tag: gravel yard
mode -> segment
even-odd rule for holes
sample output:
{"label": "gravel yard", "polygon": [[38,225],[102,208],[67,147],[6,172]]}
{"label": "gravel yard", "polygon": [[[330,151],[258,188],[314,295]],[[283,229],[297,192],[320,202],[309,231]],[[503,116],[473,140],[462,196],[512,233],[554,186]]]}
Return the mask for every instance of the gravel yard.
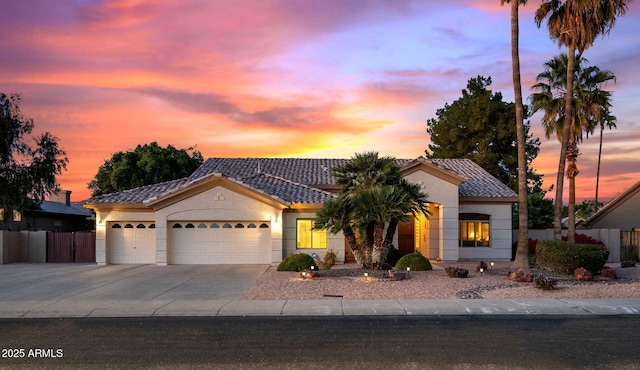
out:
{"label": "gravel yard", "polygon": [[[496,262],[494,268],[482,273],[476,272],[477,262],[461,262],[456,264],[433,264],[434,269],[430,271],[410,271],[410,279],[398,281],[387,280],[384,271],[364,270],[353,264],[336,265],[330,270],[320,271],[320,277],[304,281],[298,272],[278,272],[275,267],[270,267],[247,292],[243,298],[249,300],[299,300],[322,299],[473,299],[548,298],[640,298],[640,267],[620,268],[618,263],[606,265],[615,269],[618,276],[617,280],[604,279],[598,276],[591,282],[576,282],[572,276],[557,275],[535,269],[530,269],[534,277],[539,273],[557,278],[558,282],[555,290],[547,291],[536,289],[533,283],[519,283],[508,280],[507,276],[510,271],[511,262]],[[469,270],[469,278],[453,278],[446,276],[444,269],[448,266],[458,266]],[[366,271],[368,276],[363,276]]]}

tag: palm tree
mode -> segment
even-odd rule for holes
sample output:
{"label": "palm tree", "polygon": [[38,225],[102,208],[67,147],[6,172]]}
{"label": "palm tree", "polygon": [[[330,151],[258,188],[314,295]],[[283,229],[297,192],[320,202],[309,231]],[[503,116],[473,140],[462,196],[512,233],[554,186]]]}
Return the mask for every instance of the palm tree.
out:
{"label": "palm tree", "polygon": [[[425,194],[420,191],[420,186],[409,183],[403,179],[393,157],[380,157],[374,152],[357,154],[347,163],[333,169],[337,184],[343,186],[339,196],[324,203],[315,220],[315,228],[326,229],[335,234],[342,230],[358,264],[365,268],[380,268],[386,258],[399,221],[407,221],[408,215],[421,213],[428,217],[428,202]],[[385,236],[385,225],[387,225],[387,231]]]}
{"label": "palm tree", "polygon": [[[602,71],[597,66],[592,66],[583,68],[582,64],[588,61],[579,55],[577,55],[574,76],[575,83],[573,87],[571,112],[572,112],[569,143],[567,154],[568,165],[567,170],[570,188],[569,205],[569,234],[573,231],[575,236],[575,178],[579,172],[577,166],[577,158],[579,154],[578,143],[582,141],[584,132],[587,136],[594,131],[596,125],[600,120],[601,108],[610,106],[611,93],[600,89],[601,84],[616,79],[611,71]],[[545,71],[537,76],[537,83],[532,87],[537,93],[532,94],[531,99],[533,111],[544,110],[543,123],[547,139],[554,131],[560,141],[564,140],[566,117],[566,100],[568,57],[566,54],[562,54],[545,63]],[[572,231],[570,225],[574,226]]]}
{"label": "palm tree", "polygon": [[[616,17],[626,13],[628,0],[545,0],[536,11],[535,20],[539,28],[544,19],[548,19],[547,26],[551,39],[557,41],[559,46],[565,45],[568,49],[568,54],[565,103],[565,123],[563,129],[561,148],[556,186],[556,193],[554,215],[554,240],[561,240],[561,221],[564,172],[568,153],[572,155],[576,153],[569,151],[571,132],[573,79],[574,75],[576,50],[581,54],[593,44],[597,36],[608,34],[615,23]],[[569,203],[569,228],[566,240],[570,243],[575,243],[575,206]],[[567,175],[569,179],[577,173],[568,168]]]}
{"label": "palm tree", "polygon": [[518,155],[518,213],[519,219],[518,230],[518,239],[516,253],[513,266],[515,268],[529,268],[528,233],[528,197],[527,174],[526,136],[524,122],[524,110],[522,94],[520,70],[519,47],[519,6],[526,4],[527,0],[501,0],[501,6],[505,3],[511,3],[511,43],[512,65],[512,76],[515,100]]}
{"label": "palm tree", "polygon": [[596,180],[594,208],[594,213],[598,211],[599,206],[598,199],[599,182],[603,139],[604,130],[605,126],[610,129],[617,128],[616,124],[617,118],[610,113],[608,106],[601,107],[601,109],[599,124],[600,129],[599,146],[598,159]]}

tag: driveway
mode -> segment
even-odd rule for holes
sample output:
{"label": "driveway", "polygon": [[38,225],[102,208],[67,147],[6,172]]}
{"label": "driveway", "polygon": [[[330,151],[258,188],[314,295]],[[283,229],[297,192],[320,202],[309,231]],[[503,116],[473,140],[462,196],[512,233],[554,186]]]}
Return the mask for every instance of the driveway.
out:
{"label": "driveway", "polygon": [[[191,307],[206,302],[215,303],[219,306],[242,297],[245,292],[267,269],[269,265],[172,265],[166,266],[144,265],[116,265],[98,266],[94,264],[12,264],[0,266],[0,316],[7,317],[23,316],[19,312],[28,312],[30,316],[39,316],[39,311],[45,316],[56,313],[61,316],[92,315],[99,314],[101,309],[107,308],[108,313],[137,314],[126,309],[136,307],[144,312],[177,303],[185,304]],[[207,306],[202,309],[208,311]]]}

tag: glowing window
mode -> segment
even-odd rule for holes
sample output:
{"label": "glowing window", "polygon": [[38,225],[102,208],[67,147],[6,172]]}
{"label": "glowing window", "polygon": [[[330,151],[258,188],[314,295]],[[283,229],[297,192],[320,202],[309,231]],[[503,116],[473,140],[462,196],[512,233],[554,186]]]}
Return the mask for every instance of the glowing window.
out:
{"label": "glowing window", "polygon": [[297,222],[297,237],[296,235],[297,247],[299,249],[326,249],[326,230],[315,230],[313,227],[313,219],[298,219]]}
{"label": "glowing window", "polygon": [[465,213],[459,214],[459,246],[464,247],[490,247],[490,221],[489,223],[490,216],[485,214]]}

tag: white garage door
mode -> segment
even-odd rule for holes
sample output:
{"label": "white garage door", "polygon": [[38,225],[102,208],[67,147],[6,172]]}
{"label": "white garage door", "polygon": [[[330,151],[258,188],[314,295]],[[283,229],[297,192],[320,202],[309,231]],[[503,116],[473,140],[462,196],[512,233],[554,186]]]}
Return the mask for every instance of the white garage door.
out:
{"label": "white garage door", "polygon": [[266,264],[270,263],[271,230],[268,222],[248,222],[244,221],[231,222],[227,221],[219,222],[178,222],[170,224],[169,263],[174,264]]}
{"label": "white garage door", "polygon": [[107,247],[108,263],[115,264],[146,264],[155,263],[155,224],[150,222],[116,222],[107,224]]}

